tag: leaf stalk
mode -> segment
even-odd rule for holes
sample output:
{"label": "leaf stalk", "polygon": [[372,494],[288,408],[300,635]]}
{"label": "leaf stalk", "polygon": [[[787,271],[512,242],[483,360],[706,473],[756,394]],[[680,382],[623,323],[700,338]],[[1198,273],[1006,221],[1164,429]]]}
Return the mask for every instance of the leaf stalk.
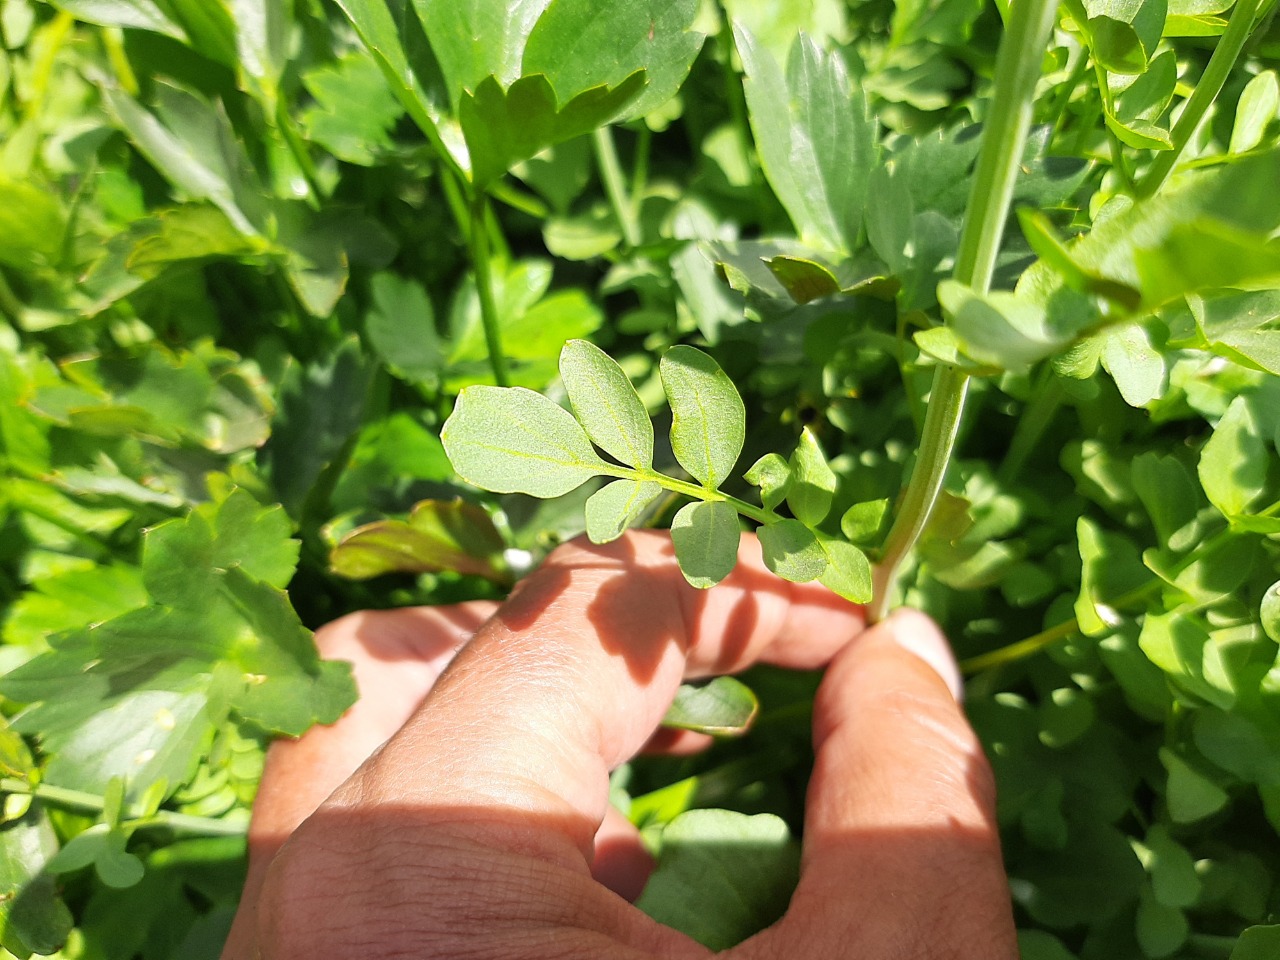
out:
{"label": "leaf stalk", "polygon": [[468,243],[474,271],[481,313],[481,317],[490,364],[497,385],[506,387],[510,383],[502,343],[499,318],[494,294],[491,253],[488,231],[488,201],[484,193],[473,197],[470,204],[470,227],[468,233]]}
{"label": "leaf stalk", "polygon": [[[968,203],[953,277],[981,294],[989,291],[1031,122],[1036,87],[1045,50],[1056,19],[1057,0],[1024,0],[1012,5],[1007,29],[998,52],[992,101],[983,125],[982,144]],[[874,595],[867,614],[873,623],[887,614],[899,571],[926,526],[944,481],[961,422],[970,376],[949,365],[940,365],[935,372],[920,447],[902,505],[895,517],[874,576]]]}
{"label": "leaf stalk", "polygon": [[[162,810],[151,813],[126,809],[123,817],[134,829],[165,828],[192,835],[243,837],[247,830],[247,821],[228,820],[184,814],[173,811]],[[45,784],[33,785],[24,780],[4,777],[0,782],[0,793],[28,795],[51,805],[81,813],[100,814],[105,810],[105,799],[97,794]]]}

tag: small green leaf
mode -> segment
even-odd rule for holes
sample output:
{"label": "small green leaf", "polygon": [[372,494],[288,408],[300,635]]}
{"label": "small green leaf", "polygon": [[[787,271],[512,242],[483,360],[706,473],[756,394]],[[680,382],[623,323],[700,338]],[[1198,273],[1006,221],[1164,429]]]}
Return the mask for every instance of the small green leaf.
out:
{"label": "small green leaf", "polygon": [[654,434],[652,424],[645,408],[629,379],[616,362],[596,346],[585,340],[571,340],[565,343],[560,356],[559,369],[576,417],[593,443],[624,464],[644,470],[652,466]]}
{"label": "small green leaf", "polygon": [[871,566],[865,554],[855,546],[845,541],[820,535],[819,542],[826,557],[826,568],[819,578],[822,584],[840,596],[854,603],[866,603],[871,600],[873,591]]}
{"label": "small green leaf", "polygon": [[608,484],[596,492],[588,499],[585,509],[586,533],[593,543],[608,543],[622,535],[662,493],[662,488],[656,483],[619,479]]}
{"label": "small green leaf", "polygon": [[1280,954],[1280,924],[1275,925],[1258,925],[1250,927],[1243,932],[1231,954],[1229,960],[1271,960]]}
{"label": "small green leaf", "polygon": [[1161,762],[1168,772],[1165,799],[1174,822],[1180,824],[1194,823],[1217,812],[1227,804],[1229,796],[1223,788],[1168,748],[1160,748],[1159,755]]}
{"label": "small green leaf", "polygon": [[766,566],[774,573],[784,579],[795,582],[807,582],[820,578],[827,569],[828,559],[814,532],[799,520],[786,519],[761,526],[757,532]]}
{"label": "small green leaf", "polygon": [[859,502],[850,507],[841,518],[841,531],[850,542],[859,545],[872,545],[879,542],[890,513],[891,502],[887,497],[875,500]]}
{"label": "small green leaf", "polygon": [[1280,644],[1280,580],[1269,587],[1262,600],[1260,610],[1260,621],[1264,631],[1274,642]]}
{"label": "small green leaf", "polygon": [[710,356],[694,348],[681,345],[669,349],[661,360],[660,371],[663,387],[672,410],[671,444],[677,460],[697,480],[710,489],[718,488],[732,472],[745,440],[745,406],[734,384]]}
{"label": "small green leaf", "polygon": [[106,841],[94,862],[95,870],[102,883],[111,888],[119,889],[131,887],[141,881],[145,873],[141,860],[136,856],[126,851],[127,835],[123,830],[113,829],[106,835]]}
{"label": "small green leaf", "polygon": [[1016,294],[998,291],[982,295],[952,279],[938,284],[937,297],[948,317],[948,325],[954,332],[964,353],[975,360],[994,365],[1011,372],[1025,372],[1035,363],[1059,350],[1069,340],[1050,328],[1044,308]]}
{"label": "small green leaf", "polygon": [[370,284],[372,305],[365,318],[365,330],[371,347],[391,372],[402,379],[432,387],[437,386],[443,363],[443,353],[437,329],[434,310],[430,299],[420,284],[401,278],[390,272],[381,272],[374,276]]}
{"label": "small green leaf", "polygon": [[776,453],[768,453],[756,462],[743,476],[746,481],[760,488],[762,503],[766,510],[774,510],[787,497],[792,475],[792,468],[782,456]]}
{"label": "small green leaf", "polygon": [[1089,32],[1094,58],[1110,72],[1125,74],[1136,74],[1144,72],[1162,35],[1167,12],[1167,0],[1085,0],[1084,7],[1088,15],[1087,24],[1080,24]]}
{"label": "small green leaf", "polygon": [[440,435],[448,455],[460,477],[477,486],[499,493],[517,492],[545,498],[561,496],[609,468],[596,454],[581,426],[570,413],[543,396],[525,388],[506,388],[478,385],[463,389]]}
{"label": "small green leaf", "polygon": [[751,816],[726,810],[705,809],[688,811],[675,818],[663,831],[658,866],[636,905],[649,916],[689,936],[713,950],[725,950],[776,920],[784,912],[798,875],[799,858],[784,821],[770,814]]}
{"label": "small green leaf", "polygon": [[842,286],[833,273],[823,265],[813,260],[797,257],[779,255],[764,261],[770,271],[786,289],[796,303],[803,304],[841,292]]}
{"label": "small green leaf", "polygon": [[736,510],[724,501],[699,501],[685,505],[674,517],[671,526],[671,535],[680,569],[690,584],[700,589],[710,588],[725,578],[733,569],[736,563],[741,534]]}
{"label": "small green leaf", "polygon": [[829,512],[837,485],[837,479],[811,430],[805,426],[790,462],[791,481],[787,493],[787,503],[796,519],[811,527],[818,526]]}
{"label": "small green leaf", "polygon": [[738,736],[748,731],[759,710],[759,700],[751,689],[732,677],[722,676],[700,685],[682,685],[662,721],[664,727],[690,730],[717,736]]}
{"label": "small green leaf", "polygon": [[1200,480],[1210,501],[1227,517],[1245,514],[1250,506],[1262,493],[1266,485],[1268,470],[1268,450],[1246,397],[1237,397],[1222,416],[1209,440],[1202,449],[1198,469]]}
{"label": "small green leaf", "polygon": [[1254,76],[1245,87],[1238,101],[1229,147],[1230,153],[1243,153],[1260,145],[1269,125],[1275,121],[1280,110],[1280,83],[1274,70],[1268,70]]}
{"label": "small green leaf", "polygon": [[637,71],[612,87],[596,86],[579,93],[561,105],[547,77],[541,74],[521,77],[505,89],[494,76],[487,77],[473,91],[463,91],[458,114],[471,159],[473,181],[479,188],[488,185],[521,162],[530,159],[545,148],[587,133],[609,122],[645,87],[645,71]]}

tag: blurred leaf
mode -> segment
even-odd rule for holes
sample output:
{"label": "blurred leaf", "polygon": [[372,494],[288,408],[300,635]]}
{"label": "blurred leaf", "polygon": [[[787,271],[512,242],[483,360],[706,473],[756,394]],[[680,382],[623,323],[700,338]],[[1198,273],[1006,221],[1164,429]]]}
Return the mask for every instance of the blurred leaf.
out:
{"label": "blurred leaf", "polygon": [[682,684],[672,704],[661,722],[664,727],[688,730],[715,736],[740,736],[748,731],[759,711],[759,701],[751,689],[733,677],[722,676],[700,685]]}
{"label": "blurred leaf", "polygon": [[764,172],[803,241],[831,251],[852,252],[859,240],[870,173],[878,161],[876,125],[870,114],[865,93],[852,82],[839,55],[825,53],[812,38],[798,37],[790,53],[785,76],[772,55],[757,42],[745,28],[735,26],[735,38],[746,71],[745,90],[752,127]]}
{"label": "blurred leaf", "polygon": [[487,77],[472,90],[462,91],[458,114],[471,159],[473,182],[483,188],[519,163],[529,159],[548,146],[588,133],[613,119],[644,88],[646,77],[643,71],[636,71],[612,87],[600,85],[592,87],[561,103],[546,76],[539,74],[517,78],[505,89],[494,76]]}
{"label": "blurred leaf", "polygon": [[692,810],[677,817],[662,831],[662,847],[657,867],[636,905],[649,916],[689,936],[713,950],[727,949],[774,921],[784,911],[798,875],[798,854],[783,820],[771,815],[748,816],[725,810]]}
{"label": "blurred leaf", "polygon": [[343,538],[330,554],[330,567],[338,575],[353,579],[365,579],[393,572],[417,573],[447,570],[484,577],[499,582],[507,582],[508,576],[499,559],[506,544],[487,514],[481,508],[459,501],[424,500],[415,505],[407,521],[385,520],[359,527]]}
{"label": "blurred leaf", "polygon": [[62,247],[66,226],[62,205],[53,193],[32,183],[11,181],[0,177],[0,263],[22,269],[32,269],[56,265]]}
{"label": "blurred leaf", "polygon": [[1088,31],[1093,57],[1110,72],[1134,74],[1144,72],[1162,35],[1167,11],[1166,0],[1084,0],[1083,5],[1088,15],[1087,23],[1079,25]]}
{"label": "blurred leaf", "polygon": [[1202,449],[1199,462],[1199,477],[1208,498],[1225,516],[1231,517],[1247,513],[1249,507],[1262,493],[1266,485],[1268,472],[1268,451],[1252,409],[1244,397],[1234,400],[1215,428],[1213,434]]}
{"label": "blurred leaf", "polygon": [[160,5],[153,0],[51,0],[55,6],[70,13],[80,20],[105,26],[126,27],[153,31],[178,39],[186,39],[180,26],[167,16]]}
{"label": "blurred leaf", "polygon": [[700,589],[710,588],[728,576],[736,564],[741,534],[737,513],[731,505],[723,501],[697,501],[686,505],[676,514],[671,523],[671,538],[681,570],[689,584]]}
{"label": "blurred leaf", "polygon": [[1265,960],[1276,955],[1276,951],[1280,949],[1280,925],[1260,926],[1251,926],[1242,933],[1228,960]]}
{"label": "blurred leaf", "polygon": [[1258,147],[1262,142],[1269,126],[1275,121],[1280,113],[1280,83],[1274,70],[1268,70],[1254,76],[1246,85],[1238,101],[1228,149],[1232,153],[1242,153]]}
{"label": "blurred leaf", "polygon": [[570,413],[546,398],[527,389],[473,386],[463,389],[441,434],[446,451],[459,475],[471,484],[500,493],[519,492],[544,498],[561,496],[608,469],[592,448],[585,432]]}
{"label": "blurred leaf", "polygon": [[57,839],[44,807],[34,807],[21,819],[0,826],[0,945],[18,957],[28,956],[33,952],[47,955],[58,951],[72,931],[73,917],[61,898],[57,882],[47,868],[58,848]]}
{"label": "blurred leaf", "polygon": [[401,378],[430,387],[436,387],[444,360],[432,304],[421,284],[382,271],[373,277],[371,284],[372,305],[365,318],[365,330],[373,350],[389,369]]}
{"label": "blurred leaf", "polygon": [[673,347],[663,355],[660,365],[663,387],[672,411],[671,445],[679,464],[705,486],[712,489],[718,488],[732,472],[745,440],[745,408],[734,384],[710,356],[694,348],[682,345]]}
{"label": "blurred leaf", "polygon": [[335,62],[304,73],[300,79],[316,102],[301,114],[300,122],[304,135],[343,161],[373,167],[380,154],[392,148],[390,135],[395,123],[404,113],[403,106],[389,89],[383,72],[375,59],[364,51],[350,51]]}

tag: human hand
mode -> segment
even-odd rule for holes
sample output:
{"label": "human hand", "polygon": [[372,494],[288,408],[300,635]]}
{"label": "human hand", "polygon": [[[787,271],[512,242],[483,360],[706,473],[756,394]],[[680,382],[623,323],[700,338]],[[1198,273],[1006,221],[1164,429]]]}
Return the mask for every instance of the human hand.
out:
{"label": "human hand", "polygon": [[609,887],[632,893],[645,864],[633,831],[608,808],[608,772],[640,750],[653,735],[681,680],[737,671],[757,661],[804,669],[830,663],[814,704],[815,765],[807,804],[800,882],[784,918],[724,955],[739,960],[857,957],[861,960],[1013,960],[1017,955],[1007,884],[1000,857],[990,770],[954,696],[960,681],[945,642],[927,618],[905,610],[863,633],[861,611],[817,586],[788,584],[764,570],[754,538],[745,536],[737,570],[710,593],[684,583],[665,534],[633,533],[604,547],[575,542],[558,549],[500,608],[479,604],[353,615],[316,635],[326,656],[353,660],[363,699],[337,724],[272,748],[252,825],[250,877],[223,960],[286,960],[330,955],[497,960],[680,960],[712,956],[710,950],[644,916]]}

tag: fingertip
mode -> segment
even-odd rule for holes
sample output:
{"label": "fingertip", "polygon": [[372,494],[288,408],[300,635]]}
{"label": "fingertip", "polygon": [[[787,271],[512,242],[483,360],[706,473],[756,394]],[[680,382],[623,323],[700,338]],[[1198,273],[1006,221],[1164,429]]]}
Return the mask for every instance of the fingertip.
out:
{"label": "fingertip", "polygon": [[948,641],[934,621],[925,614],[911,608],[898,608],[884,622],[894,642],[929,665],[945,683],[958,703],[964,700],[964,686],[962,674]]}

